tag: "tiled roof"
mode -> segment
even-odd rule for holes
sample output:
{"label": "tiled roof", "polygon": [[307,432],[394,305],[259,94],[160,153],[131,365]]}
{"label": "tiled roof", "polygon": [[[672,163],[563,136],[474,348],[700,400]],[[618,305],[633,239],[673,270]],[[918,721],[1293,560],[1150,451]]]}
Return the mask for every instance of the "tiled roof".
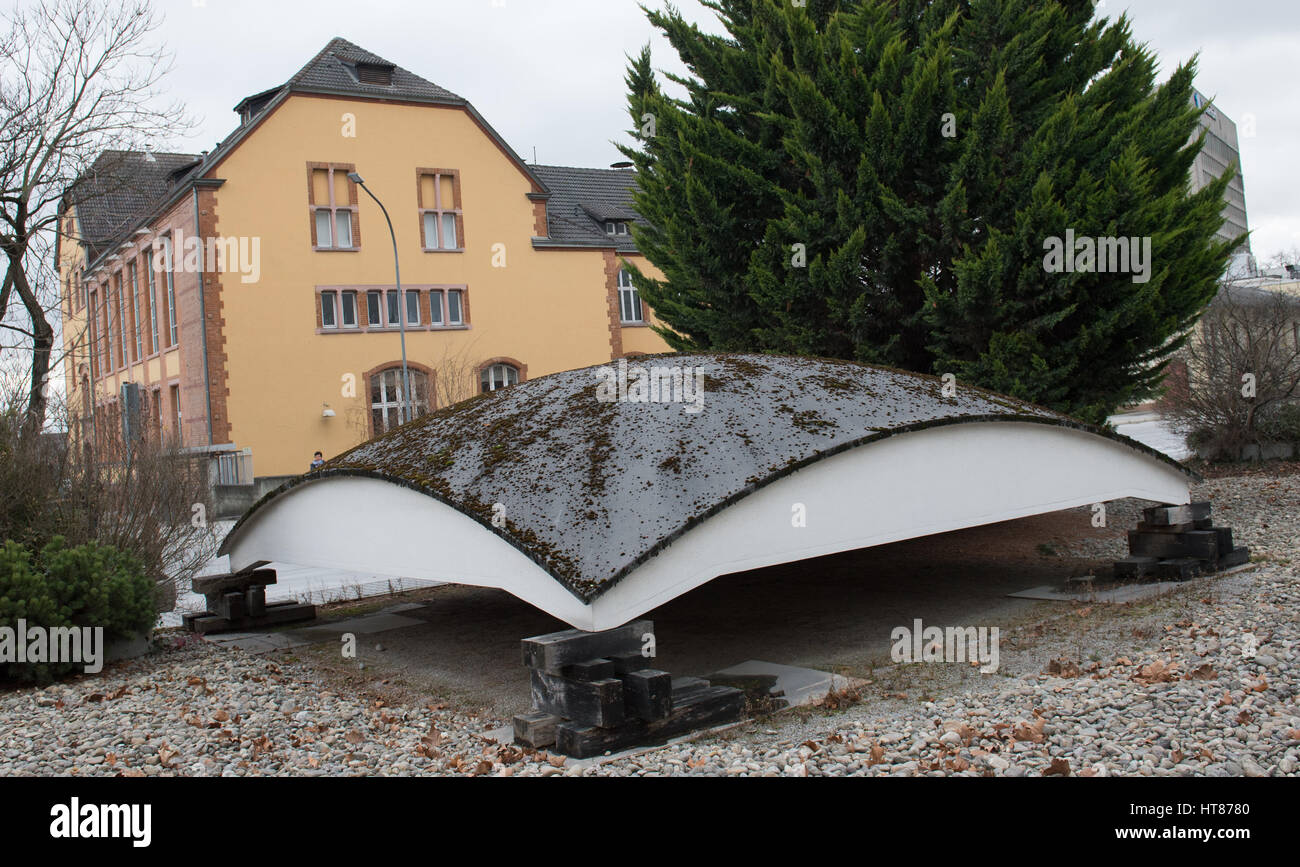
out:
{"label": "tiled roof", "polygon": [[179,153],[151,153],[112,150],[102,153],[69,193],[68,202],[76,206],[81,236],[91,260],[121,241],[136,224],[153,213],[192,171],[200,159],[199,155]]}
{"label": "tiled roof", "polygon": [[630,235],[607,235],[604,224],[606,220],[636,221],[639,217],[633,208],[633,193],[636,183],[636,174],[632,170],[579,168],[559,166],[531,165],[531,169],[551,192],[547,205],[548,225],[551,242],[583,246],[613,247],[620,252],[635,252],[637,248]]}
{"label": "tiled roof", "polygon": [[[465,104],[463,98],[340,37],[335,37],[315,57],[282,86],[247,98],[235,108],[239,112],[247,103],[256,102],[259,109],[269,103],[272,97],[282,91],[346,93],[364,96],[427,100],[457,104]],[[374,84],[360,81],[357,72],[357,64],[387,67],[392,70],[392,84]]]}
{"label": "tiled roof", "polygon": [[[436,102],[473,108],[465,99],[342,38],[334,38],[286,83],[245,98],[235,108],[244,116],[241,125],[206,155],[158,153],[151,162],[142,152],[106,151],[82,181],[88,194],[80,209],[90,262],[124,239],[137,224],[152,216],[183,183],[210,170],[245,137],[254,120],[289,93],[323,93]],[[549,237],[538,246],[588,246],[632,253],[638,250],[630,235],[610,235],[605,232],[605,221],[635,221],[639,219],[631,201],[637,178],[632,170],[519,164],[546,188]],[[358,76],[357,65],[391,68],[391,85],[362,82]],[[489,134],[509,152],[509,148],[488,126]],[[177,169],[193,166],[189,171],[175,175]]]}

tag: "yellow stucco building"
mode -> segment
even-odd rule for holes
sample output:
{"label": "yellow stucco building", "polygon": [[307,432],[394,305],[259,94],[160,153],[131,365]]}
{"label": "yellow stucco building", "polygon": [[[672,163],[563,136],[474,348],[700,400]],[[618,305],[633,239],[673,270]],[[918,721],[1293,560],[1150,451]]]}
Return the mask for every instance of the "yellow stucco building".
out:
{"label": "yellow stucco building", "polygon": [[[303,473],[317,449],[327,458],[394,426],[405,398],[400,373],[402,316],[414,408],[417,413],[535,376],[631,355],[668,350],[622,269],[623,259],[647,269],[629,235],[634,172],[622,169],[585,169],[525,164],[466,100],[342,39],[334,39],[288,82],[239,102],[240,126],[214,150],[199,155],[109,152],[66,198],[60,250],[67,394],[86,438],[122,429],[123,402],[148,436],[179,436],[183,445],[245,456],[224,465],[222,482],[248,482],[250,459],[257,478]],[[382,211],[350,175],[384,201],[395,232],[404,297],[397,296],[392,241]]]}

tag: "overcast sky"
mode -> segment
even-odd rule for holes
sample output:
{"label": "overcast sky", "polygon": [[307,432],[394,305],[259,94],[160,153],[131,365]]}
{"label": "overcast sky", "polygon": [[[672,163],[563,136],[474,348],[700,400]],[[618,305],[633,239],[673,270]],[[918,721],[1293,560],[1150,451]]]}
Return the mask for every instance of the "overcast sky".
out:
{"label": "overcast sky", "polygon": [[[233,106],[243,97],[284,82],[335,36],[342,36],[470,100],[523,158],[552,164],[605,166],[621,157],[610,142],[628,126],[623,79],[627,56],[651,40],[657,68],[681,70],[665,41],[658,39],[634,0],[228,0],[158,0],[167,17],[161,35],[177,55],[169,87],[201,120],[197,137],[180,145],[187,150],[209,149],[236,125]],[[1129,14],[1136,37],[1156,50],[1165,71],[1200,51],[1199,90],[1216,98],[1219,109],[1238,123],[1252,250],[1261,257],[1300,245],[1300,206],[1295,179],[1300,140],[1300,90],[1297,72],[1300,32],[1298,0],[1104,0],[1102,15]],[[712,14],[692,0],[678,0],[683,12],[709,29],[716,29]],[[650,8],[661,8],[664,0],[643,0]]]}

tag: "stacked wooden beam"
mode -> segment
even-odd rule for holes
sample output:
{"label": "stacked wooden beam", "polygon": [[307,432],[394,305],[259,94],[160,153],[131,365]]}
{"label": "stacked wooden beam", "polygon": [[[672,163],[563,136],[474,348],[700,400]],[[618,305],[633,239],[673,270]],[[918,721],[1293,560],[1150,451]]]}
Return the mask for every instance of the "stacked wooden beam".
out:
{"label": "stacked wooden beam", "polygon": [[207,604],[205,612],[184,614],[182,620],[186,629],[193,632],[208,633],[255,628],[316,618],[316,605],[287,601],[267,604],[265,594],[265,587],[278,582],[274,569],[256,568],[238,572],[198,577],[192,580],[192,590],[205,596]]}
{"label": "stacked wooden beam", "polygon": [[1150,578],[1157,580],[1187,580],[1200,574],[1217,571],[1246,563],[1249,558],[1248,548],[1234,546],[1231,528],[1213,526],[1210,502],[1198,502],[1185,505],[1159,506],[1146,509],[1136,529],[1128,532],[1130,556],[1115,563],[1115,578],[1125,580]]}
{"label": "stacked wooden beam", "polygon": [[514,717],[515,742],[581,759],[636,746],[661,744],[674,737],[696,730],[739,720],[744,704],[744,694],[735,688],[714,686],[699,678],[672,678],[670,674],[653,667],[653,658],[642,654],[646,636],[653,636],[653,621],[641,620],[598,633],[569,630],[526,639],[522,642],[523,662],[531,671],[532,712]]}

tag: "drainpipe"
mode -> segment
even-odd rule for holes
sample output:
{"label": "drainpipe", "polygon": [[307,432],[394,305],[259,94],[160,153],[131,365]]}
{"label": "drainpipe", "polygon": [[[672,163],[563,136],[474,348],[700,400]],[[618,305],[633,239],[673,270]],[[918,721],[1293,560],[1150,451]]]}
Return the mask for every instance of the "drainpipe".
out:
{"label": "drainpipe", "polygon": [[200,316],[201,324],[203,372],[207,412],[207,430],[209,446],[213,445],[212,401],[211,395],[206,316],[204,294],[204,275],[205,271],[204,250],[204,241],[201,231],[197,184],[193,188],[193,208],[195,224],[195,236],[198,243],[199,267],[198,275]]}

